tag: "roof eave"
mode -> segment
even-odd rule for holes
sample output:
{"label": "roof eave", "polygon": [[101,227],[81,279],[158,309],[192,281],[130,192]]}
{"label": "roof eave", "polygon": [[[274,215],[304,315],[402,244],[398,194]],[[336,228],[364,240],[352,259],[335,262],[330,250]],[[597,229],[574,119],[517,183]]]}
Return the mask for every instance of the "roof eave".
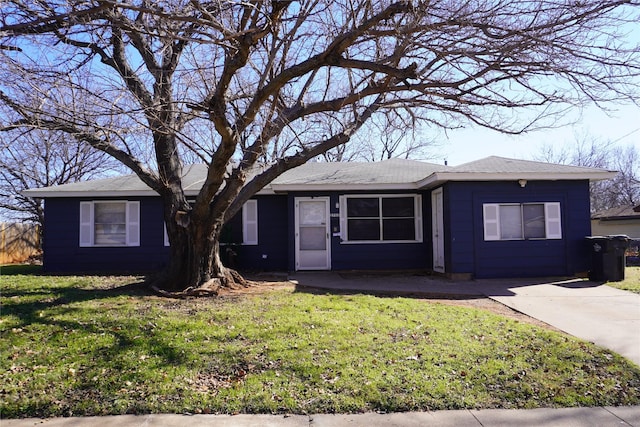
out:
{"label": "roof eave", "polygon": [[[32,198],[108,198],[139,197],[156,197],[160,195],[151,189],[145,190],[114,190],[102,191],[98,190],[90,191],[54,191],[50,190],[42,191],[40,188],[21,191],[22,195]],[[255,194],[258,195],[271,195],[276,193],[270,188],[263,188]],[[184,192],[186,197],[194,197],[198,195],[199,190],[191,189],[186,189]]]}
{"label": "roof eave", "polygon": [[605,221],[605,222],[621,220],[640,220],[640,215],[625,215],[621,216],[616,216],[596,217],[592,217],[592,220]]}
{"label": "roof eave", "polygon": [[500,173],[496,172],[492,173],[464,172],[437,172],[418,182],[418,188],[431,188],[448,181],[517,181],[521,179],[535,181],[581,180],[598,181],[614,178],[618,173],[607,171],[605,172],[576,172],[554,173],[528,172],[504,172]]}
{"label": "roof eave", "polygon": [[371,183],[365,184],[272,184],[273,191],[277,193],[295,192],[297,191],[301,192],[305,191],[309,192],[320,191],[376,191],[397,190],[412,191],[418,189],[417,183],[387,183],[383,184]]}
{"label": "roof eave", "polygon": [[153,197],[158,196],[158,193],[152,190],[140,190],[126,191],[120,190],[98,191],[39,191],[37,188],[32,190],[25,190],[20,193],[25,196],[33,198],[84,198],[107,197]]}

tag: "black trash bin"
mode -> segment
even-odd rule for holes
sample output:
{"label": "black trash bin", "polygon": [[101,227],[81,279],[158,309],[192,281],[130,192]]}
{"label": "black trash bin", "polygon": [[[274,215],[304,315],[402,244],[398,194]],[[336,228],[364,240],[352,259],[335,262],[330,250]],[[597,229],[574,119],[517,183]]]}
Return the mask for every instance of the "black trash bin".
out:
{"label": "black trash bin", "polygon": [[601,236],[590,236],[586,238],[590,247],[591,261],[591,267],[589,271],[589,280],[594,281],[605,281],[604,266],[604,255],[608,248],[608,241],[607,237]]}
{"label": "black trash bin", "polygon": [[614,235],[612,236],[607,236],[609,239],[609,250],[605,255],[604,265],[605,275],[608,281],[623,281],[625,278],[625,272],[626,262],[625,253],[630,240],[627,235]]}
{"label": "black trash bin", "polygon": [[591,248],[591,269],[589,273],[589,279],[593,281],[622,281],[625,277],[625,252],[628,245],[629,238],[626,236],[592,236],[587,238]]}

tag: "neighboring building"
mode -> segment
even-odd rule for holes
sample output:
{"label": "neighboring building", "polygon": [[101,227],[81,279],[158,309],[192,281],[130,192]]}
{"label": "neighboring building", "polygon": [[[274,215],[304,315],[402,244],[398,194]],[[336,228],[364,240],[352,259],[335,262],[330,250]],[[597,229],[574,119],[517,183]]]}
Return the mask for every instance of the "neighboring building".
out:
{"label": "neighboring building", "polygon": [[592,234],[598,236],[621,235],[626,235],[631,239],[626,254],[626,264],[635,266],[640,265],[640,205],[637,206],[629,205],[609,209],[592,214],[591,218]]}
{"label": "neighboring building", "polygon": [[[308,163],[285,173],[257,194],[227,226],[223,239],[237,254],[234,261],[240,269],[280,270],[427,270],[455,277],[476,277],[565,276],[588,271],[590,255],[584,237],[591,235],[589,208],[589,181],[612,178],[616,174],[608,170],[491,157],[454,167],[409,160],[392,159],[374,163]],[[30,190],[23,194],[45,199],[44,269],[51,272],[116,272],[157,270],[166,264],[169,252],[163,226],[162,205],[158,196],[134,175]],[[207,170],[201,164],[185,168],[184,186],[188,197],[196,195]]]}
{"label": "neighboring building", "polygon": [[602,236],[611,235],[626,235],[634,239],[640,239],[640,205],[636,206],[630,205],[617,207],[598,212],[591,215],[591,225],[593,234]]}

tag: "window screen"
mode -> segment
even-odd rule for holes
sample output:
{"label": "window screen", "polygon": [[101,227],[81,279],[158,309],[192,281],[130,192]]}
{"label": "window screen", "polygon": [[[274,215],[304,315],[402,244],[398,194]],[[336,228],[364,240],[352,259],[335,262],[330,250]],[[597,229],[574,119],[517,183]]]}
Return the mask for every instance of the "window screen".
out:
{"label": "window screen", "polygon": [[343,196],[343,208],[346,212],[341,212],[347,230],[346,235],[346,241],[381,242],[386,241],[402,242],[407,241],[413,242],[421,240],[421,219],[418,212],[420,196],[415,195],[403,196]]}

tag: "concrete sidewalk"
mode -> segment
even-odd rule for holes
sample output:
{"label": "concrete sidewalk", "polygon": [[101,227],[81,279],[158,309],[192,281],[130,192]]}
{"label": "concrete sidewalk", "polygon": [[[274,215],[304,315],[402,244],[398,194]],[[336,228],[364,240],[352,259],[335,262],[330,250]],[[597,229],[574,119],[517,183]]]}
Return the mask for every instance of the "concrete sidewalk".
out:
{"label": "concrete sidewalk", "polygon": [[578,408],[518,410],[464,410],[378,414],[374,413],[338,415],[248,415],[179,415],[171,414],[149,415],[130,415],[95,417],[75,417],[69,418],[6,420],[0,421],[1,427],[95,427],[179,427],[183,426],[196,427],[351,427],[359,426],[376,427],[391,427],[395,426],[410,427],[426,426],[457,427],[484,427],[541,426],[565,427],[582,426],[586,427],[631,426],[640,427],[640,407]]}

